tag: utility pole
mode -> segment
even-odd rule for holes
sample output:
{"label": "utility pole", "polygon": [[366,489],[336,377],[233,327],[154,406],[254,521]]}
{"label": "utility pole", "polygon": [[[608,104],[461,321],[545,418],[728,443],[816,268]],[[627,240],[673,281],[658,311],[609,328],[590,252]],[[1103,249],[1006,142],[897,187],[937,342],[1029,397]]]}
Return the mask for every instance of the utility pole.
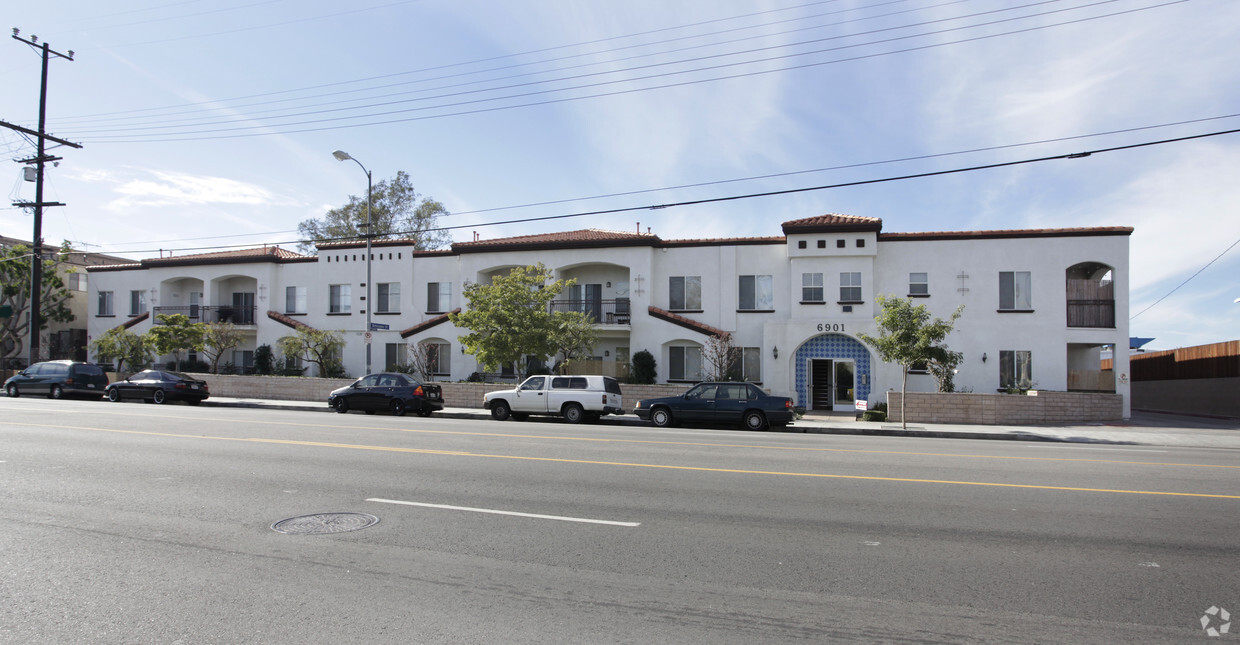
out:
{"label": "utility pole", "polygon": [[37,142],[37,153],[34,158],[19,161],[25,164],[36,164],[36,197],[34,202],[15,202],[14,205],[22,208],[33,207],[32,259],[30,285],[29,364],[39,361],[39,353],[41,321],[43,252],[42,227],[42,209],[46,206],[61,206],[65,204],[43,201],[44,166],[48,161],[59,161],[60,157],[51,157],[46,154],[46,143],[49,139],[58,143],[76,148],[82,146],[46,135],[46,103],[49,59],[54,56],[73,61],[73,51],[69,50],[66,55],[51,49],[46,42],[40,45],[36,35],[26,39],[19,36],[19,30],[14,27],[12,38],[41,51],[42,68],[38,131],[34,133],[26,129],[6,124],[0,124],[13,129],[35,135]]}

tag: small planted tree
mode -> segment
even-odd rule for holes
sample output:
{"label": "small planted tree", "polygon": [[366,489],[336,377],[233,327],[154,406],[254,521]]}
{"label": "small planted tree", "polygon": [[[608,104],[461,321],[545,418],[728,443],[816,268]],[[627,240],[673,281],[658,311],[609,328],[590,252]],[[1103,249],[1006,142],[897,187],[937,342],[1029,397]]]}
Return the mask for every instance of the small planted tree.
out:
{"label": "small planted tree", "polygon": [[713,335],[708,338],[702,349],[702,360],[706,372],[705,376],[707,381],[722,381],[735,380],[741,350],[733,345],[731,333],[725,333],[721,335]]}
{"label": "small planted tree", "polygon": [[507,275],[495,276],[490,284],[475,283],[465,286],[464,295],[469,304],[465,311],[449,314],[449,320],[459,328],[469,329],[470,333],[459,337],[467,353],[474,355],[486,371],[493,371],[508,363],[520,364],[526,356],[532,356],[543,362],[560,349],[555,340],[560,323],[569,312],[550,312],[550,303],[565,287],[575,284],[576,280],[550,282],[553,273],[541,264],[515,268]]}
{"label": "small planted tree", "polygon": [[173,354],[174,358],[174,370],[181,371],[181,358],[182,352],[193,350],[201,350],[204,340],[204,325],[200,323],[191,323],[189,317],[183,314],[157,314],[156,319],[158,324],[152,327],[146,334],[149,343],[157,355]]}
{"label": "small planted tree", "polygon": [[243,340],[241,332],[232,323],[224,322],[217,322],[213,323],[203,323],[203,335],[202,352],[210,361],[212,373],[219,373],[219,362],[225,354],[239,346]]}
{"label": "small planted tree", "polygon": [[552,338],[553,345],[564,358],[558,365],[560,373],[571,363],[581,357],[590,355],[597,343],[598,335],[590,316],[582,312],[558,312],[553,318],[555,327]]}
{"label": "small planted tree", "polygon": [[142,369],[152,359],[152,350],[149,345],[146,338],[120,326],[109,330],[91,342],[91,350],[98,361],[114,363],[118,372],[124,371],[126,365],[131,372]]}
{"label": "small planted tree", "polygon": [[907,392],[907,378],[909,370],[914,364],[928,364],[937,357],[941,357],[942,341],[952,331],[955,322],[962,314],[965,306],[958,307],[948,320],[933,318],[925,305],[913,305],[911,299],[891,298],[881,295],[876,298],[882,313],[875,319],[878,324],[879,336],[875,337],[860,333],[856,335],[876,350],[883,361],[900,365],[902,373],[901,420],[902,428],[906,428],[905,404]]}
{"label": "small planted tree", "polygon": [[326,378],[341,377],[346,375],[339,357],[345,343],[343,332],[323,330],[306,327],[298,327],[293,334],[279,339],[278,344],[283,354],[300,357],[318,366],[318,376]]}

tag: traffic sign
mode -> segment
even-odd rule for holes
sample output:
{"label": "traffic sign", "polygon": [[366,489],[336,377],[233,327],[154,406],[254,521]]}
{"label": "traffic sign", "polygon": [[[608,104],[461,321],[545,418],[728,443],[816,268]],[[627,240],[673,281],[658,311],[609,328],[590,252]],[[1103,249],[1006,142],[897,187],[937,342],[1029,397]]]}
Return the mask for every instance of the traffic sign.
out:
{"label": "traffic sign", "polygon": [[370,331],[381,330],[389,330],[389,325],[382,323],[376,323],[372,322],[370,325]]}
{"label": "traffic sign", "polygon": [[371,332],[367,331],[368,332],[364,332],[363,336],[365,344],[370,344],[372,340],[372,336]]}

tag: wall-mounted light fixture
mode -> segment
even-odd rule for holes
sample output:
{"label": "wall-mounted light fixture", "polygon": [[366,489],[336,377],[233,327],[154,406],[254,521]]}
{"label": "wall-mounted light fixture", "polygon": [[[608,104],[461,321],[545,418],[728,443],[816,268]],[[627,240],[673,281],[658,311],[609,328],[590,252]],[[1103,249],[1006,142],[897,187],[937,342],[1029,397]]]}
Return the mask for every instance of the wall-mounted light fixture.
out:
{"label": "wall-mounted light fixture", "polygon": [[985,363],[987,360],[987,355],[984,351],[982,358],[982,362]]}
{"label": "wall-mounted light fixture", "polygon": [[609,288],[612,286],[610,281],[609,281],[605,283],[606,287]]}
{"label": "wall-mounted light fixture", "polygon": [[611,356],[610,355],[609,349],[604,351],[604,356],[607,357]]}
{"label": "wall-mounted light fixture", "polygon": [[774,345],[772,352],[773,359],[778,359],[779,354],[778,347]]}

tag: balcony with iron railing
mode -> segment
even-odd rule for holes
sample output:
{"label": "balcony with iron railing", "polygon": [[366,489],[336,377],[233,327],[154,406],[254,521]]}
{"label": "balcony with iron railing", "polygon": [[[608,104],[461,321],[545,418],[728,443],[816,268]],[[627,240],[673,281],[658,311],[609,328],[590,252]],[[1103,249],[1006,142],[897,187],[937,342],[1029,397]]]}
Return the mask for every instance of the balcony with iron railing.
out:
{"label": "balcony with iron railing", "polygon": [[550,303],[551,312],[564,311],[569,312],[573,311],[585,313],[595,324],[618,325],[631,325],[631,307],[629,298],[619,298],[615,299],[589,300],[555,300]]}
{"label": "balcony with iron railing", "polygon": [[184,306],[156,306],[153,312],[156,317],[154,324],[163,324],[157,317],[162,314],[179,314],[186,315],[191,323],[206,322],[229,322],[236,325],[247,326],[252,326],[256,324],[255,316],[257,307],[252,307],[224,305],[214,306],[188,305]]}

